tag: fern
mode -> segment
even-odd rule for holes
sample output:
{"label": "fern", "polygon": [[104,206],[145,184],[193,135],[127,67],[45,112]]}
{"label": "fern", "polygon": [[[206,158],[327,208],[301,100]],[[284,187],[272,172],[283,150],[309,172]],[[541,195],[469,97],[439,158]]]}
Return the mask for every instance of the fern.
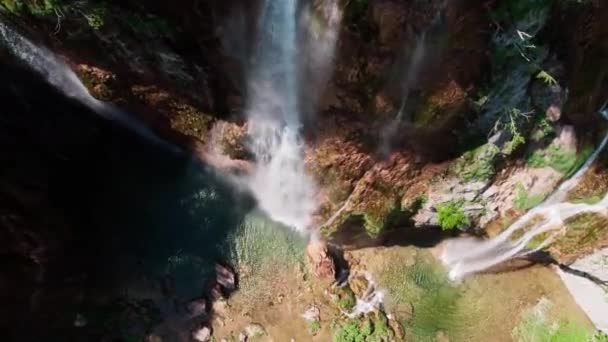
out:
{"label": "fern", "polygon": [[545,71],[543,70],[542,70],[536,75],[536,79],[539,79],[549,86],[556,86],[558,83],[555,78]]}

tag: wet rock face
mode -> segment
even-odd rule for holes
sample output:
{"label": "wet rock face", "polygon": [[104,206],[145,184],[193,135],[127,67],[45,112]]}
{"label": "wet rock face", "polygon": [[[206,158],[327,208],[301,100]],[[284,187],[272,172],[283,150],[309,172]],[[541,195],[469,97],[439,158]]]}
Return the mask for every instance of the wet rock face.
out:
{"label": "wet rock face", "polygon": [[310,265],[315,275],[320,278],[326,280],[333,280],[335,278],[336,270],[335,264],[330,252],[326,243],[321,241],[312,241],[307,247],[307,258]]}

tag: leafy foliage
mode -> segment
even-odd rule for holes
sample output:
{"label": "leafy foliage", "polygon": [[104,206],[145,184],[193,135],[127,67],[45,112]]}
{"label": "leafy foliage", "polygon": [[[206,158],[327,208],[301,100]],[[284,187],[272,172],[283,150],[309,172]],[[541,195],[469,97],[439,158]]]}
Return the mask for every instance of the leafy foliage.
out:
{"label": "leafy foliage", "polygon": [[467,226],[470,222],[468,218],[462,209],[463,203],[456,201],[452,201],[437,205],[438,220],[439,224],[443,230],[461,229]]}
{"label": "leafy foliage", "polygon": [[387,317],[382,312],[378,312],[371,317],[367,317],[360,319],[351,320],[341,323],[335,322],[332,326],[333,333],[332,340],[334,342],[387,342],[393,340],[394,334],[389,326]]}
{"label": "leafy foliage", "polygon": [[545,71],[543,70],[541,70],[536,76],[536,78],[541,80],[546,84],[549,86],[554,86],[558,84],[558,83],[555,78]]}

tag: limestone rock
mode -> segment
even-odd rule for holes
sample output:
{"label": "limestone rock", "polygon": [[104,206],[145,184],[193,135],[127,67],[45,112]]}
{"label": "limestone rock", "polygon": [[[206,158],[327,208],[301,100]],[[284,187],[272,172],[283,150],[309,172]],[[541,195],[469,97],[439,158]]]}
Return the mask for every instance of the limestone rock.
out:
{"label": "limestone rock", "polygon": [[334,261],[330,253],[328,247],[326,243],[321,241],[311,241],[307,247],[307,257],[315,275],[320,278],[325,279],[334,279],[336,271]]}
{"label": "limestone rock", "polygon": [[302,315],[303,318],[307,321],[318,321],[320,318],[320,310],[318,307],[314,306],[310,306]]}
{"label": "limestone rock", "polygon": [[245,333],[248,339],[249,338],[253,338],[260,337],[266,334],[266,332],[262,325],[261,325],[257,323],[252,323],[245,327]]}
{"label": "limestone rock", "polygon": [[566,150],[570,151],[575,152],[577,148],[577,138],[575,130],[573,126],[569,125],[565,125],[558,128],[556,142],[562,147]]}

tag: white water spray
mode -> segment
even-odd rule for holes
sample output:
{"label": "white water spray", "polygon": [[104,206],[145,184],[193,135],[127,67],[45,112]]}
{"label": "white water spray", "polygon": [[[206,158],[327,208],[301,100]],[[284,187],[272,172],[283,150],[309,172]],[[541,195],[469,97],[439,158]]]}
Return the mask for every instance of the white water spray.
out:
{"label": "white water spray", "polygon": [[[306,174],[303,158],[303,143],[301,137],[301,111],[298,82],[299,64],[297,13],[298,0],[265,0],[260,18],[260,37],[253,70],[250,76],[249,97],[247,108],[249,135],[251,139],[250,148],[256,158],[256,168],[246,181],[256,198],[261,209],[273,219],[303,232],[312,225],[312,216],[316,208],[315,199],[316,187],[312,178]],[[324,57],[320,63],[328,63],[327,57],[334,55],[326,50],[334,46],[322,39]],[[336,39],[337,33],[326,34],[329,38]],[[337,25],[328,25],[329,30],[337,30]],[[331,3],[336,4],[334,0],[326,0]]]}
{"label": "white water spray", "polygon": [[367,280],[368,286],[362,298],[356,298],[356,303],[351,312],[348,313],[344,312],[345,315],[349,318],[355,318],[361,315],[365,315],[378,309],[382,306],[384,299],[385,295],[384,291],[378,289],[376,284],[371,274],[365,271],[364,276]]}
{"label": "white water spray", "polygon": [[[479,272],[514,258],[524,256],[542,249],[549,245],[561,232],[565,221],[570,218],[585,213],[593,213],[608,216],[608,194],[598,203],[594,204],[574,203],[559,203],[566,198],[569,191],[575,187],[608,143],[608,133],[598,147],[573,177],[564,183],[544,202],[521,217],[504,231],[489,241],[470,238],[455,239],[447,242],[441,257],[444,264],[450,268],[449,275],[451,279],[460,279],[469,274]],[[535,238],[552,231],[538,246],[531,250],[525,250],[529,243]],[[525,228],[529,229],[518,239],[512,240],[513,234]],[[600,113],[606,118],[608,117],[601,109]]]}
{"label": "white water spray", "polygon": [[12,54],[36,72],[41,75],[52,85],[63,92],[67,96],[75,99],[106,119],[114,121],[135,132],[139,135],[170,150],[175,153],[180,152],[176,147],[161,139],[146,126],[133,117],[110,104],[98,100],[91,95],[78,77],[69,66],[52,52],[44,47],[38,46],[8,27],[0,21],[0,42],[4,44]]}

